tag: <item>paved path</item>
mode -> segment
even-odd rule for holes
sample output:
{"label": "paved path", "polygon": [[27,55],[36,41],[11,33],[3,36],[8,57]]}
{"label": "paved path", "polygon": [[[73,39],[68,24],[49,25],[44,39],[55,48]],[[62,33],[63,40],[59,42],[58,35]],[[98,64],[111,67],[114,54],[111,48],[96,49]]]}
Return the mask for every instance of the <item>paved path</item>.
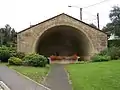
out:
{"label": "paved path", "polygon": [[70,84],[68,83],[68,79],[67,74],[64,69],[64,65],[59,64],[56,64],[52,65],[50,73],[49,73],[47,78],[46,79],[44,83],[44,85],[50,88],[52,89],[50,90],[72,90],[72,88]]}
{"label": "paved path", "polygon": [[7,86],[8,84],[8,87],[12,90],[49,90],[45,88],[27,79],[23,77],[18,74],[13,70],[10,69],[6,66],[0,66],[0,80],[2,80]]}

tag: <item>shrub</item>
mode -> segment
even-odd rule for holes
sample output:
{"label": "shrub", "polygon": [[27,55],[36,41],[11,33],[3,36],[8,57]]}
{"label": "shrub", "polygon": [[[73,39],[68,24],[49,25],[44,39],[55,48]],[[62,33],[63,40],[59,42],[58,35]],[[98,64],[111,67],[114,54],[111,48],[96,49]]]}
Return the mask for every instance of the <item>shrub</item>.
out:
{"label": "shrub", "polygon": [[17,52],[15,56],[21,59],[23,59],[25,57],[25,53],[21,52]]}
{"label": "shrub", "polygon": [[45,67],[47,63],[47,58],[42,55],[36,54],[30,54],[26,55],[23,59],[24,63],[23,61],[24,65],[33,66],[35,66],[38,67],[36,66]]}
{"label": "shrub", "polygon": [[115,59],[115,60],[120,58],[120,47],[116,47],[114,46],[110,48],[109,49],[107,53],[107,55],[111,57],[111,59]]}
{"label": "shrub", "polygon": [[114,47],[112,46],[119,47],[120,45],[120,39],[115,39],[117,40],[108,40],[108,47]]}
{"label": "shrub", "polygon": [[113,46],[100,52],[99,55],[103,55],[102,56],[106,55],[111,57],[111,59],[115,60],[120,59],[120,47],[117,47]]}
{"label": "shrub", "polygon": [[103,55],[101,56],[107,55],[109,49],[107,48],[105,49],[98,54],[101,55]]}
{"label": "shrub", "polygon": [[22,65],[22,60],[16,57],[10,57],[8,60],[9,65]]}
{"label": "shrub", "polygon": [[5,46],[1,46],[3,47],[0,47],[0,60],[3,62],[7,62],[8,60],[11,56],[11,54],[9,48]]}
{"label": "shrub", "polygon": [[105,56],[100,55],[96,55],[92,57],[92,61],[94,62],[98,62],[107,61],[111,60],[110,56],[104,55]]}

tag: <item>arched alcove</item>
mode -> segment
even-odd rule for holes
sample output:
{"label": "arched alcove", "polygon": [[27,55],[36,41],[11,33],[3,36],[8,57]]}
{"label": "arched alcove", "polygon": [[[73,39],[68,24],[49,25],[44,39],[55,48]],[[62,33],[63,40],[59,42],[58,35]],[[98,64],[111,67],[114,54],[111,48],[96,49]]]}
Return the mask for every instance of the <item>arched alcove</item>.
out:
{"label": "arched alcove", "polygon": [[51,56],[52,55],[57,54],[61,56],[70,56],[74,54],[78,54],[81,58],[82,59],[86,59],[84,58],[89,57],[89,53],[91,49],[91,45],[89,40],[84,33],[77,29],[73,27],[64,25],[59,25],[61,26],[57,26],[50,28],[43,33],[39,38],[37,41],[36,45],[36,49],[35,51],[40,54],[47,56]]}

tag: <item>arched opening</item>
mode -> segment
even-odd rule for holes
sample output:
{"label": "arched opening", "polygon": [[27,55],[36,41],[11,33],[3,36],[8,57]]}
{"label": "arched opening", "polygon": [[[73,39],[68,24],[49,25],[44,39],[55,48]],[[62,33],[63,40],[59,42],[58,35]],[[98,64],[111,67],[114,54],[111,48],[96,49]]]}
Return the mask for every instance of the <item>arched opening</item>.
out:
{"label": "arched opening", "polygon": [[44,32],[39,38],[36,45],[36,52],[43,55],[48,56],[54,55],[54,54],[62,56],[70,56],[74,54],[80,55],[81,59],[85,59],[85,57],[89,56],[90,48],[91,48],[90,45],[89,41],[85,34],[79,30],[73,27],[64,25],[60,25],[62,26],[56,26],[49,29]]}

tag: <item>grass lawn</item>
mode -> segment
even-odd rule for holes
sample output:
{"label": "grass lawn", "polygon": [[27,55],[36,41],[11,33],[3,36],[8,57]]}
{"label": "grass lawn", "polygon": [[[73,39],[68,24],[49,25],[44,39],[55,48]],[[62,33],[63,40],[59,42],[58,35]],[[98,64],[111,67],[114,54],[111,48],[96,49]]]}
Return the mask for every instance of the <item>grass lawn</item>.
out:
{"label": "grass lawn", "polygon": [[3,66],[9,64],[7,63],[2,63],[4,62],[1,63],[0,61],[0,66]]}
{"label": "grass lawn", "polygon": [[35,67],[21,66],[8,66],[11,68],[21,73],[22,74],[27,76],[37,82],[40,83],[40,82],[47,73],[48,73],[49,69],[48,67],[45,68]]}
{"label": "grass lawn", "polygon": [[66,67],[70,75],[70,79],[72,80],[73,90],[120,90],[120,60],[115,60],[117,61],[101,62],[94,63],[80,64],[71,64]]}

